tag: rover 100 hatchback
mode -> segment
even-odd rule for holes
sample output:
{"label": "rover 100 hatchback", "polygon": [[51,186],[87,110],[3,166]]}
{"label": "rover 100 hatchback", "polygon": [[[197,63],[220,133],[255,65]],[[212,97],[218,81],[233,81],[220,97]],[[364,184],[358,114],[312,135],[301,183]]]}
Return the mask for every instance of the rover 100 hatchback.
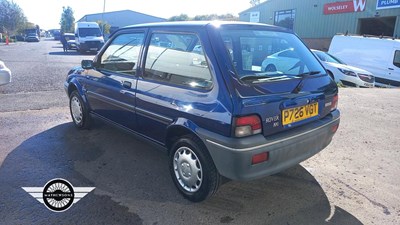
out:
{"label": "rover 100 hatchback", "polygon": [[[79,128],[88,128],[93,117],[103,119],[161,147],[169,156],[170,174],[177,188],[184,197],[192,201],[202,201],[217,191],[223,177],[235,180],[251,180],[274,174],[293,166],[314,155],[327,146],[338,128],[340,115],[337,108],[338,88],[317,59],[292,31],[277,27],[251,23],[229,22],[172,22],[129,26],[116,31],[94,59],[82,61],[81,66],[70,70],[65,83],[65,89],[69,97],[70,111],[74,124]],[[266,71],[262,62],[275,52],[290,52],[291,67],[280,66]]]}

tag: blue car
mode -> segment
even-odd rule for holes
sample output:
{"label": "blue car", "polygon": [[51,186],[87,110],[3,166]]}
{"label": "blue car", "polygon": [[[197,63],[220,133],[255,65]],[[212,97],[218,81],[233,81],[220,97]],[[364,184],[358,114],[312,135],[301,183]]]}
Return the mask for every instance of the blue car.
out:
{"label": "blue car", "polygon": [[[256,179],[278,173],[311,157],[329,145],[339,125],[340,113],[337,108],[338,98],[338,88],[317,59],[292,31],[278,27],[251,23],[231,22],[170,22],[129,26],[116,31],[93,60],[83,60],[80,67],[70,69],[64,87],[69,98],[70,111],[73,122],[79,130],[88,128],[95,117],[129,131],[133,134],[162,148],[169,156],[170,173],[176,187],[185,198],[195,202],[203,201],[216,192],[223,178],[242,181]],[[290,48],[290,59],[297,62],[285,69],[265,70],[262,64],[266,57]]]}

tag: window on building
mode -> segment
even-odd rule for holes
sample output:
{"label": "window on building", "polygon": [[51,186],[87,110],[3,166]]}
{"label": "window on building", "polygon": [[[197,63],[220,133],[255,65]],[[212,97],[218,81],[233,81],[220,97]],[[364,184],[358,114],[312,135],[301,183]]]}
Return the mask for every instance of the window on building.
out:
{"label": "window on building", "polygon": [[295,11],[294,9],[290,10],[275,11],[275,16],[274,25],[284,27],[292,30],[294,29]]}
{"label": "window on building", "polygon": [[181,86],[185,86],[194,88],[207,89],[211,87],[212,83],[212,77],[204,53],[201,43],[197,35],[193,34],[161,33],[154,33],[151,38],[151,43],[148,49],[145,66],[145,79],[155,80]]}

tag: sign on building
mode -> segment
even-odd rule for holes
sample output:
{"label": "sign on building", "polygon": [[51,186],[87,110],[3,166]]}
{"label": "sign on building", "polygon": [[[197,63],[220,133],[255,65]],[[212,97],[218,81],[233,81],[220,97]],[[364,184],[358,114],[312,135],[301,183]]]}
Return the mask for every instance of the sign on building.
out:
{"label": "sign on building", "polygon": [[400,6],[400,0],[377,0],[377,4],[376,8],[377,10],[384,9],[395,8],[399,8]]}
{"label": "sign on building", "polygon": [[[332,14],[349,13],[354,12],[360,12],[365,11],[366,5],[366,0],[354,0],[352,1],[348,1],[329,3],[324,5],[324,13],[325,15]],[[394,0],[396,1],[400,1],[400,0]],[[386,1],[390,1],[392,0],[388,0]]]}
{"label": "sign on building", "polygon": [[250,12],[250,18],[249,22],[251,22],[258,23],[260,20],[260,12]]}

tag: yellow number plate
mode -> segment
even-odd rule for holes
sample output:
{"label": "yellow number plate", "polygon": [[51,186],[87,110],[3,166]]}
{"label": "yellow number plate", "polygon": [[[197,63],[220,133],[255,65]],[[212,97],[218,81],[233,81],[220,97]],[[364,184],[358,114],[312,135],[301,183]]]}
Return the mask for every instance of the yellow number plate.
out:
{"label": "yellow number plate", "polygon": [[293,123],[306,119],[313,117],[318,115],[318,101],[314,103],[298,107],[286,109],[282,111],[282,123],[283,125],[287,125]]}

